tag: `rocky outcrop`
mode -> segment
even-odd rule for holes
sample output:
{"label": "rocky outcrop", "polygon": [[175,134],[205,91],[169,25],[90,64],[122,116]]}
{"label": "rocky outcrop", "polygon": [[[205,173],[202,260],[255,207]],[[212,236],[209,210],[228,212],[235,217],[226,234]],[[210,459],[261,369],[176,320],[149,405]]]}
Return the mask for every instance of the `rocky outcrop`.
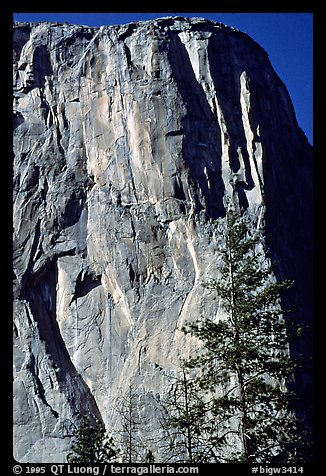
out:
{"label": "rocky outcrop", "polygon": [[177,370],[180,358],[189,355],[193,344],[180,330],[184,320],[218,313],[218,304],[201,284],[217,274],[211,221],[224,215],[224,198],[226,194],[265,221],[266,239],[271,254],[279,263],[278,274],[296,280],[292,298],[298,321],[311,322],[311,201],[312,197],[311,148],[296,119],[287,90],[274,71],[264,50],[248,36],[227,26],[201,19],[176,18],[97,28],[56,23],[14,24],[14,337],[14,390],[15,458],[22,462],[64,462],[71,443],[72,431],[81,413],[102,419],[110,429],[115,422],[112,410],[117,398],[132,384],[138,391],[145,425],[141,437],[149,448],[157,426],[155,418],[157,396],[166,392],[168,376]]}

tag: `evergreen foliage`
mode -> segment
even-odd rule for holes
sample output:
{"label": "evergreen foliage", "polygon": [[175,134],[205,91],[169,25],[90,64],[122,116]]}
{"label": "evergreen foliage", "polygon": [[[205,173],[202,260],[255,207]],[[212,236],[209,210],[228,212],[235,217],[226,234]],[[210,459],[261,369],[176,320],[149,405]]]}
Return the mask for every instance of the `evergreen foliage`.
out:
{"label": "evergreen foliage", "polygon": [[117,455],[117,451],[115,448],[112,438],[107,436],[104,424],[100,420],[96,420],[95,425],[91,425],[90,420],[87,416],[83,416],[79,427],[75,433],[75,440],[72,446],[72,453],[68,454],[67,459],[67,463],[97,463],[114,462]]}
{"label": "evergreen foliage", "polygon": [[201,397],[199,388],[193,378],[191,378],[187,369],[183,368],[180,373],[174,380],[166,397],[161,403],[164,409],[163,427],[165,436],[164,441],[164,450],[168,456],[167,461],[192,463],[195,462],[209,462],[215,455],[211,443],[208,437],[212,430],[206,417],[206,410],[205,403]]}
{"label": "evergreen foliage", "polygon": [[[263,238],[246,212],[242,215],[229,207],[226,218],[218,221],[217,226],[219,269],[219,278],[206,283],[205,287],[215,293],[220,301],[220,317],[218,321],[204,317],[186,324],[183,330],[198,338],[204,346],[201,353],[184,363],[187,369],[197,369],[196,385],[201,389],[205,403],[206,421],[216,422],[209,438],[216,451],[222,442],[228,447],[228,457],[219,452],[221,461],[236,462],[289,462],[298,460],[301,441],[297,431],[297,422],[292,408],[296,397],[290,386],[296,364],[289,354],[287,329],[285,321],[287,314],[281,305],[280,292],[288,289],[291,283],[287,281],[276,282],[270,262],[266,257]],[[179,417],[178,426],[183,424]]]}

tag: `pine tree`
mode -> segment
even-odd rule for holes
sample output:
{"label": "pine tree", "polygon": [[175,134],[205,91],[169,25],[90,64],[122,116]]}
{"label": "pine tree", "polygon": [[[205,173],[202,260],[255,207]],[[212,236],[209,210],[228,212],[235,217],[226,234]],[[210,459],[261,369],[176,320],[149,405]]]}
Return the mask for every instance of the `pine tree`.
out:
{"label": "pine tree", "polygon": [[205,402],[201,397],[199,389],[194,380],[190,376],[188,370],[183,368],[178,376],[174,378],[168,393],[165,398],[161,403],[164,410],[164,417],[162,421],[165,436],[163,448],[168,456],[167,460],[175,462],[185,462],[189,463],[210,461],[215,455],[210,441],[207,437],[211,432],[206,416]]}
{"label": "pine tree", "polygon": [[90,420],[87,416],[83,416],[79,427],[75,433],[75,441],[72,447],[72,453],[68,454],[67,459],[67,463],[95,463],[114,462],[117,455],[117,451],[114,446],[113,439],[108,437],[103,423],[97,419],[95,425],[91,425]]}
{"label": "pine tree", "polygon": [[286,321],[287,313],[282,309],[280,295],[291,285],[289,281],[278,283],[275,279],[270,262],[266,256],[263,237],[246,212],[242,215],[229,207],[226,218],[219,220],[217,227],[218,238],[220,243],[217,251],[220,263],[219,278],[208,282],[205,286],[219,297],[221,318],[217,321],[205,318],[186,324],[183,331],[199,338],[203,345],[203,351],[197,356],[188,360],[185,364],[188,368],[196,368],[199,372],[196,382],[206,395],[207,420],[216,419],[216,424],[210,436],[212,444],[216,447],[223,441],[229,453],[225,460],[220,452],[222,461],[260,462],[294,462],[299,455],[300,437],[292,407],[295,395],[290,386],[295,364],[290,357]]}

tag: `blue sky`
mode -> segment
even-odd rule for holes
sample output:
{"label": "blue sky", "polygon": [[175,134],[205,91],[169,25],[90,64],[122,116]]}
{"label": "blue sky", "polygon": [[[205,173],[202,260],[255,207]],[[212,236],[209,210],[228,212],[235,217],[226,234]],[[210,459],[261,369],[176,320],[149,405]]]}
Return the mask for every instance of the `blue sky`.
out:
{"label": "blue sky", "polygon": [[13,15],[16,21],[59,21],[94,26],[128,23],[132,21],[150,19],[166,16],[173,16],[177,15],[190,17],[199,16],[227,24],[247,33],[266,50],[275,70],[287,87],[294,105],[298,122],[311,144],[313,140],[313,13],[185,13],[174,12],[156,13],[117,13],[113,13],[18,13]]}

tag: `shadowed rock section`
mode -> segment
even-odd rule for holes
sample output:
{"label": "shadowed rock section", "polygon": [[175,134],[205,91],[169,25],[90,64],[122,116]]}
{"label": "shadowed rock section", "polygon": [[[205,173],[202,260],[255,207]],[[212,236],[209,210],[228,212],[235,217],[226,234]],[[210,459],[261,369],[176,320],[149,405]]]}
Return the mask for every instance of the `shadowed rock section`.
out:
{"label": "shadowed rock section", "polygon": [[[154,443],[146,440],[159,434],[157,398],[165,393],[182,357],[187,357],[194,349],[194,343],[180,331],[185,320],[205,315],[216,316],[218,304],[201,285],[218,274],[212,235],[212,220],[225,215],[225,194],[230,195],[236,204],[255,213],[265,225],[266,240],[272,257],[279,262],[278,275],[295,280],[291,304],[299,321],[311,324],[312,192],[311,147],[298,124],[285,86],[274,71],[264,50],[245,34],[224,25],[204,20],[181,17],[98,28],[56,23],[14,24],[14,195],[14,386],[15,458],[22,462],[64,462],[71,447],[71,434],[82,413],[102,419],[110,430],[118,421],[111,408],[130,383],[140,391],[144,420],[143,441],[155,454],[155,461],[161,460]],[[309,399],[309,381],[300,382],[304,397]],[[301,345],[310,348],[309,332]]]}

